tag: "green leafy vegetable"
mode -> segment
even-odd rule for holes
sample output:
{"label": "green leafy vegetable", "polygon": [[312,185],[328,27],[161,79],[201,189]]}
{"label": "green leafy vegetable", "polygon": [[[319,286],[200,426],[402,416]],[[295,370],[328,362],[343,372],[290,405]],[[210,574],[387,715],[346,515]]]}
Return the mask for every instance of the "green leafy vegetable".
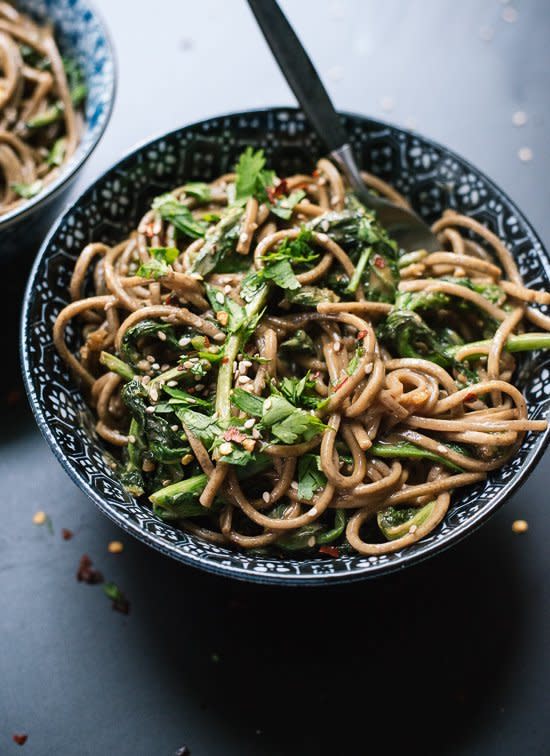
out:
{"label": "green leafy vegetable", "polygon": [[189,238],[194,239],[204,237],[209,225],[202,221],[196,220],[193,216],[189,208],[174,197],[171,193],[158,196],[153,200],[152,207],[163,219],[171,223],[180,233]]}
{"label": "green leafy vegetable", "polygon": [[265,170],[265,165],[266,161],[262,150],[255,151],[249,146],[241,155],[236,166],[236,201],[243,201],[252,196],[257,198],[260,201],[266,201],[268,197],[266,189],[273,184],[275,177],[275,173],[270,170]]}
{"label": "green leafy vegetable", "polygon": [[298,496],[303,499],[310,501],[316,493],[326,485],[327,479],[321,468],[320,455],[306,454],[299,458],[298,467]]}
{"label": "green leafy vegetable", "polygon": [[139,322],[127,330],[124,334],[121,344],[121,352],[131,366],[136,366],[143,356],[137,344],[140,339],[158,336],[159,333],[163,333],[165,337],[163,344],[180,353],[181,349],[173,326],[165,322],[147,319]]}
{"label": "green leafy vegetable", "polygon": [[232,391],[231,398],[231,403],[247,414],[256,417],[261,417],[263,413],[263,408],[264,400],[249,392],[241,388],[237,387]]}
{"label": "green leafy vegetable", "polygon": [[42,191],[43,186],[43,182],[41,180],[37,180],[31,183],[19,183],[15,182],[10,185],[12,190],[21,197],[25,199],[30,199],[35,196]]}
{"label": "green leafy vegetable", "polygon": [[[455,463],[442,456],[428,450],[407,442],[401,441],[394,443],[382,441],[378,441],[369,449],[369,453],[376,457],[395,459],[399,458],[414,459],[427,459],[439,463],[452,470],[458,472],[463,472],[463,469]],[[463,454],[464,450],[458,449]]]}
{"label": "green leafy vegetable", "polygon": [[52,167],[59,166],[63,163],[66,151],[66,140],[63,136],[62,138],[56,140],[48,153],[46,160],[47,164]]}
{"label": "green leafy vegetable", "polygon": [[211,416],[207,416],[196,411],[187,408],[183,406],[175,407],[175,413],[178,418],[189,430],[192,433],[200,439],[207,449],[211,448],[215,439],[221,432],[219,425]]}
{"label": "green leafy vegetable", "polygon": [[284,196],[277,200],[270,208],[271,212],[284,220],[288,220],[291,218],[293,211],[297,204],[303,200],[306,195],[305,191],[301,190],[297,190],[286,196]]}
{"label": "green leafy vegetable", "polygon": [[318,417],[294,406],[282,396],[272,395],[269,402],[264,402],[262,425],[269,428],[274,437],[285,444],[294,444],[300,441],[308,441],[324,431],[326,427]]}
{"label": "green leafy vegetable", "polygon": [[147,278],[152,278],[156,280],[161,277],[166,276],[170,270],[170,266],[178,257],[180,253],[176,247],[151,247],[148,251],[151,257],[149,261],[142,263],[136,271],[136,275]]}
{"label": "green leafy vegetable", "polygon": [[216,268],[229,255],[235,251],[240,231],[240,225],[244,211],[242,207],[231,207],[224,212],[219,222],[208,230],[205,237],[205,242],[192,263],[192,272],[199,273],[204,276]]}
{"label": "green leafy vegetable", "polygon": [[384,536],[389,540],[394,540],[408,534],[413,526],[418,527],[425,522],[432,513],[435,505],[435,500],[420,508],[409,507],[399,508],[389,507],[377,514],[377,523]]}
{"label": "green leafy vegetable", "polygon": [[183,186],[183,191],[188,195],[196,199],[200,203],[208,203],[212,197],[212,193],[210,187],[205,182],[190,182]]}

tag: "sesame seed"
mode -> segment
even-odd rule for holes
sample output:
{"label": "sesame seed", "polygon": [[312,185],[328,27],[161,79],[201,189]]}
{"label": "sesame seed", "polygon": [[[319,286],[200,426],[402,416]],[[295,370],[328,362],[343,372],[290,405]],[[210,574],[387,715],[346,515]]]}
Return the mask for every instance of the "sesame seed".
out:
{"label": "sesame seed", "polygon": [[178,344],[183,347],[187,346],[191,341],[192,340],[188,337],[183,337],[179,339]]}
{"label": "sesame seed", "polygon": [[373,368],[373,364],[371,363],[369,363],[365,366],[364,371],[366,375],[368,375],[372,372]]}
{"label": "sesame seed", "polygon": [[181,458],[181,464],[185,466],[189,464],[194,460],[194,456],[192,454],[188,453]]}
{"label": "sesame seed", "polygon": [[245,243],[248,239],[248,233],[244,232],[240,234],[239,238],[239,242],[241,243]]}
{"label": "sesame seed", "polygon": [[179,430],[179,426],[175,424],[171,426],[170,426],[172,431],[175,432],[177,432]]}
{"label": "sesame seed", "polygon": [[155,407],[150,405],[151,406],[147,406],[145,410],[148,414],[153,414],[155,411]]}
{"label": "sesame seed", "polygon": [[252,362],[249,360],[242,360],[240,364],[240,365],[245,367],[247,369],[252,366]]}
{"label": "sesame seed", "polygon": [[330,203],[332,206],[336,206],[338,204],[339,200],[340,199],[336,196],[332,196],[334,197],[331,197]]}
{"label": "sesame seed", "polygon": [[262,498],[265,503],[269,503],[271,498],[271,496],[269,492],[268,491],[264,491],[262,494]]}
{"label": "sesame seed", "polygon": [[151,355],[147,355],[146,358],[149,363],[153,363],[155,362],[155,358]]}
{"label": "sesame seed", "polygon": [[315,508],[317,507],[312,507],[309,511],[308,515],[309,514],[311,516],[317,516],[318,512],[319,511]]}
{"label": "sesame seed", "polygon": [[108,545],[108,549],[109,553],[117,554],[122,552],[124,550],[124,546],[122,542],[118,541],[111,541]]}
{"label": "sesame seed", "polygon": [[528,162],[532,160],[533,156],[533,152],[531,148],[527,147],[521,147],[518,151],[518,155],[519,159],[523,162]]}
{"label": "sesame seed", "polygon": [[237,379],[237,382],[240,384],[245,384],[252,380],[250,378],[250,377],[246,375],[239,375]]}
{"label": "sesame seed", "polygon": [[165,363],[161,365],[161,371],[164,372],[170,369],[170,365],[166,363]]}
{"label": "sesame seed", "polygon": [[523,126],[527,123],[528,119],[527,114],[523,111],[516,111],[512,117],[512,121],[513,125],[519,127]]}
{"label": "sesame seed", "polygon": [[167,386],[172,388],[177,386],[178,385],[176,380],[171,380],[166,383]]}
{"label": "sesame seed", "polygon": [[135,435],[131,434],[128,437],[128,441],[133,444],[136,443],[136,439]]}
{"label": "sesame seed", "polygon": [[238,365],[238,373],[242,375],[243,375],[246,373],[247,367],[244,363],[245,362],[240,362]]}
{"label": "sesame seed", "polygon": [[220,445],[219,449],[220,455],[225,456],[231,454],[233,450],[233,448],[232,444],[228,442],[225,442]]}
{"label": "sesame seed", "polygon": [[183,368],[187,370],[191,369],[192,367],[192,362],[190,361],[185,361],[183,364]]}
{"label": "sesame seed", "polygon": [[264,410],[269,410],[271,407],[272,406],[272,402],[271,398],[267,398],[264,402],[264,406],[263,404]]}
{"label": "sesame seed", "polygon": [[158,339],[162,341],[166,341],[167,337],[165,333],[161,331],[160,330],[157,334]]}
{"label": "sesame seed", "polygon": [[223,304],[225,300],[224,301],[224,296],[222,292],[217,292],[215,297],[217,302],[220,304]]}
{"label": "sesame seed", "polygon": [[338,353],[341,349],[341,343],[340,341],[336,341],[333,346],[333,351]]}
{"label": "sesame seed", "polygon": [[255,426],[252,430],[252,437],[257,440],[260,439],[261,435],[257,428]]}
{"label": "sesame seed", "polygon": [[315,546],[316,541],[314,536],[312,536],[308,539],[307,544],[310,548],[311,547]]}
{"label": "sesame seed", "polygon": [[328,242],[329,241],[329,237],[324,233],[318,233],[317,236],[318,241],[324,243]]}
{"label": "sesame seed", "polygon": [[418,527],[417,525],[412,525],[409,529],[409,533],[412,534],[414,534],[416,531]]}
{"label": "sesame seed", "polygon": [[232,290],[232,289],[231,285],[227,284],[228,285],[225,285],[223,290],[225,294],[230,294]]}
{"label": "sesame seed", "polygon": [[42,511],[39,511],[34,514],[33,519],[33,523],[37,525],[41,525],[45,523],[47,518],[47,517],[46,513]]}
{"label": "sesame seed", "polygon": [[159,363],[155,362],[153,362],[151,366],[152,369],[155,370],[160,370],[160,366]]}
{"label": "sesame seed", "polygon": [[153,402],[157,402],[159,397],[158,392],[156,388],[152,388],[150,392],[150,398],[151,398]]}
{"label": "sesame seed", "polygon": [[200,383],[197,383],[195,387],[197,391],[201,391],[205,388],[204,384]]}
{"label": "sesame seed", "polygon": [[512,531],[517,534],[522,534],[528,531],[528,524],[526,520],[515,520],[512,525]]}
{"label": "sesame seed", "polygon": [[292,481],[290,485],[290,488],[297,490],[298,488],[298,482],[296,481]]}
{"label": "sesame seed", "polygon": [[250,429],[254,426],[256,421],[255,418],[250,418],[244,422],[244,428],[249,429]]}

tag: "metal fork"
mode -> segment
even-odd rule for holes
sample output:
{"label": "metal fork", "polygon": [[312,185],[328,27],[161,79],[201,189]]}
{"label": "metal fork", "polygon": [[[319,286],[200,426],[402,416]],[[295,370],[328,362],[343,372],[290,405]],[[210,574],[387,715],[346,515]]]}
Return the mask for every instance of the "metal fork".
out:
{"label": "metal fork", "polygon": [[427,224],[412,211],[397,205],[368,191],[362,179],[344,128],[317,72],[295,33],[275,0],[248,0],[249,5],[280,68],[303,110],[319,137],[326,146],[330,156],[343,172],[353,190],[364,205],[377,213],[378,219],[403,250],[410,251],[421,249],[436,251],[442,247]]}

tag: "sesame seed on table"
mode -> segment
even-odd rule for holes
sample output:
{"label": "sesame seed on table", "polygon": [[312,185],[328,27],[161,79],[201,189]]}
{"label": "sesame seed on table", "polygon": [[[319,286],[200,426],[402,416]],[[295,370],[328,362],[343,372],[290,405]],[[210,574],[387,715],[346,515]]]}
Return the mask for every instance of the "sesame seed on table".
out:
{"label": "sesame seed on table", "polygon": [[[457,756],[543,754],[549,741],[547,706],[550,676],[545,654],[550,606],[550,511],[548,505],[549,457],[544,458],[526,484],[477,533],[436,558],[382,580],[318,591],[252,586],[206,575],[171,561],[131,538],[104,517],[64,473],[37,430],[21,388],[17,356],[18,322],[22,292],[35,249],[25,247],[17,261],[0,261],[5,340],[0,385],[0,479],[3,483],[0,546],[0,752],[90,756],[189,753],[193,756],[297,756],[362,753],[382,745]],[[495,0],[397,0],[383,4],[363,0],[282,0],[281,4],[316,64],[337,107],[413,128],[458,152],[486,173],[514,199],[546,243],[550,243],[547,128],[550,121],[549,7],[545,0],[499,2]],[[176,3],[171,0],[94,0],[111,31],[119,64],[118,100],[107,133],[71,189],[73,199],[107,167],[144,138],[219,113],[294,102],[243,0]],[[245,386],[249,366],[240,354],[234,368]],[[163,367],[149,359],[152,372]]]}

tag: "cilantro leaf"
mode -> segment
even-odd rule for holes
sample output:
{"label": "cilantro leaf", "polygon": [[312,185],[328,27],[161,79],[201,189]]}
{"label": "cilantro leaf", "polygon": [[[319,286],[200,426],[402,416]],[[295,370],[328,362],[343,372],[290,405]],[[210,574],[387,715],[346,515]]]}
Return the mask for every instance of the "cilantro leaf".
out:
{"label": "cilantro leaf", "polygon": [[299,459],[298,466],[298,496],[306,500],[311,500],[316,492],[325,486],[327,481],[326,477],[321,468],[320,455],[306,454]]}
{"label": "cilantro leaf", "polygon": [[136,275],[147,278],[152,278],[156,280],[161,277],[167,275],[170,269],[169,265],[173,263],[179,255],[179,250],[175,247],[153,247],[148,250],[151,257],[151,260],[141,264],[136,272]]}
{"label": "cilantro leaf", "polygon": [[190,409],[183,407],[178,407],[175,411],[176,416],[189,430],[192,433],[200,439],[207,449],[211,448],[216,438],[220,435],[221,431],[217,422],[210,417]]}
{"label": "cilantro leaf", "polygon": [[266,265],[262,270],[264,279],[272,282],[281,288],[289,290],[295,290],[300,288],[301,286],[295,275],[289,260],[280,260],[274,263]]}
{"label": "cilantro leaf", "polygon": [[256,197],[260,201],[266,201],[268,197],[266,189],[273,184],[275,177],[275,173],[269,170],[265,170],[265,159],[263,150],[254,151],[250,145],[241,155],[236,166],[236,201],[241,202],[252,196]]}
{"label": "cilantro leaf", "polygon": [[[209,229],[205,237],[205,243],[199,251],[192,265],[192,272],[199,273],[204,276],[216,268],[229,254],[235,250],[240,230],[240,222],[244,211],[242,207],[232,207],[225,211],[217,224]],[[237,255],[240,259],[242,256]]]}
{"label": "cilantro leaf", "polygon": [[193,239],[204,237],[206,231],[208,227],[207,223],[195,219],[188,207],[175,198],[171,193],[158,196],[154,199],[151,207],[160,214],[161,218],[173,224],[176,229],[181,233],[186,236]]}
{"label": "cilantro leaf", "polygon": [[272,213],[285,220],[289,220],[295,207],[306,195],[305,191],[301,190],[296,190],[289,195],[281,197],[270,209]]}
{"label": "cilantro leaf", "polygon": [[319,398],[315,391],[315,381],[310,380],[308,371],[301,379],[294,377],[284,377],[281,381],[278,387],[278,392],[294,405],[316,409],[319,404]]}
{"label": "cilantro leaf", "polygon": [[188,409],[193,407],[198,408],[202,408],[206,410],[211,410],[211,402],[193,395],[183,390],[163,384],[162,387],[163,391],[171,397],[168,401],[168,405],[181,406]]}
{"label": "cilantro leaf", "polygon": [[188,195],[196,199],[201,203],[206,203],[211,200],[212,194],[210,187],[205,182],[190,182],[183,186],[183,191]]}
{"label": "cilantro leaf", "polygon": [[264,256],[264,263],[267,264],[280,260],[288,260],[294,266],[304,265],[309,266],[317,260],[320,255],[319,251],[310,246],[313,236],[311,230],[303,227],[294,239],[286,237],[278,247]]}
{"label": "cilantro leaf", "polygon": [[257,417],[262,417],[264,400],[237,386],[233,391],[231,395],[231,402],[241,410],[249,415]]}
{"label": "cilantro leaf", "polygon": [[264,402],[262,425],[270,428],[273,435],[285,444],[293,444],[300,440],[308,441],[323,431],[326,427],[318,417],[294,406],[282,396],[271,394],[270,403]]}

